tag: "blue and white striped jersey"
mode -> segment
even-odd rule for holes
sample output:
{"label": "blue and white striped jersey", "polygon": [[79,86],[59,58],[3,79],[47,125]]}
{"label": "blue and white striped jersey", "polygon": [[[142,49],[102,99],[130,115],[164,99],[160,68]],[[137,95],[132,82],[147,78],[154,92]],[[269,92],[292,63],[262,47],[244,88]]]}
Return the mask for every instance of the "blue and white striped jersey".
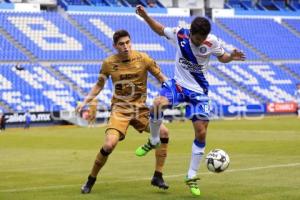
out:
{"label": "blue and white striped jersey", "polygon": [[190,90],[203,94],[208,94],[209,84],[207,78],[207,71],[210,55],[218,56],[222,56],[225,52],[221,44],[215,35],[209,34],[206,40],[198,47],[194,45],[191,41],[189,37],[189,29],[179,28],[181,27],[174,28],[166,27],[164,30],[164,34],[169,41],[176,46],[177,50],[175,64],[175,76],[174,78],[179,85]]}

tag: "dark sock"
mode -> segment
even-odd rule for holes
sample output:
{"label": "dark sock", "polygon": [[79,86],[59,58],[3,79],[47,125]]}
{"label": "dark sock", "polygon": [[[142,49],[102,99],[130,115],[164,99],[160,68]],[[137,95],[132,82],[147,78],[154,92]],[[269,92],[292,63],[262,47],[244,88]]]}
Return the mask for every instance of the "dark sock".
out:
{"label": "dark sock", "polygon": [[88,177],[88,185],[93,185],[95,183],[96,179],[96,177],[92,177],[90,174]]}
{"label": "dark sock", "polygon": [[159,177],[162,178],[162,172],[156,171],[155,171],[153,176],[155,177]]}

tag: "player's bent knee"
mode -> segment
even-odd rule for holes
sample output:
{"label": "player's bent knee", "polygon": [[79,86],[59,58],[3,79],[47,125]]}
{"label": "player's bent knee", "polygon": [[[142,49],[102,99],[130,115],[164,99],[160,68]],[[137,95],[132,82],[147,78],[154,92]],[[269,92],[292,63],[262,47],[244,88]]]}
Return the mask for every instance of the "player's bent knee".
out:
{"label": "player's bent knee", "polygon": [[158,97],[154,99],[153,104],[154,107],[159,107],[161,103],[160,98],[161,97]]}
{"label": "player's bent knee", "polygon": [[120,138],[120,132],[118,130],[114,129],[107,129],[106,132],[106,141],[103,147],[107,152],[112,152],[115,147],[117,144]]}
{"label": "player's bent knee", "polygon": [[158,96],[160,97],[157,97],[154,99],[153,106],[158,107],[165,106],[169,104],[168,99],[167,98],[163,96]]}
{"label": "player's bent knee", "polygon": [[104,149],[108,152],[112,152],[116,146],[117,144],[117,142],[113,141],[106,141],[104,145],[103,146]]}
{"label": "player's bent knee", "polygon": [[160,132],[160,137],[163,138],[168,138],[169,136],[169,131],[166,127],[162,126],[161,125]]}

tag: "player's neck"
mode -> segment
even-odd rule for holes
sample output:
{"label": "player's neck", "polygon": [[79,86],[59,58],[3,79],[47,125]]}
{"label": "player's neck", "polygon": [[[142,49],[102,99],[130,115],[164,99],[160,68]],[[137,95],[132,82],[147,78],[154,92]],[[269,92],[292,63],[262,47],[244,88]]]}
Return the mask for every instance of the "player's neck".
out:
{"label": "player's neck", "polygon": [[130,52],[126,54],[124,53],[119,53],[118,56],[119,57],[121,61],[128,60],[132,59],[131,58],[131,52]]}

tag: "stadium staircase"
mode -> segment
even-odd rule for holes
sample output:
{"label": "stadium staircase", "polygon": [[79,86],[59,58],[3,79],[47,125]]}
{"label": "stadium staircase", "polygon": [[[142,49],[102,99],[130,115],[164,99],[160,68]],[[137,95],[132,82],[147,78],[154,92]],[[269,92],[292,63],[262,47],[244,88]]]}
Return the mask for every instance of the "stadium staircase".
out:
{"label": "stadium staircase", "polygon": [[69,15],[66,13],[64,9],[60,8],[58,9],[58,13],[71,24],[75,27],[91,41],[97,46],[101,49],[106,53],[109,55],[113,52],[108,48],[100,41],[91,33],[87,30],[74,19]]}
{"label": "stadium staircase", "polygon": [[258,100],[260,103],[264,102],[264,98],[262,97],[258,94],[252,91],[249,91],[246,86],[243,85],[239,82],[235,80],[216,67],[211,67],[210,70],[213,71],[225,80],[228,84],[233,86],[237,88],[243,92],[247,94],[251,97]]}
{"label": "stadium staircase", "polygon": [[[86,96],[86,92],[80,88],[80,86],[76,84],[71,81],[63,74],[59,71],[55,69],[55,68],[51,66],[51,63],[44,63],[43,66],[45,67],[54,74],[56,78],[60,80],[63,84],[70,86],[70,89],[77,93],[78,95],[82,97]],[[65,110],[61,110],[60,113],[59,118],[62,120],[69,122],[69,123],[83,127],[87,127],[88,126],[88,122],[84,119],[76,115],[75,111]]]}
{"label": "stadium staircase", "polygon": [[5,31],[5,29],[2,29],[4,28],[0,26],[0,34],[3,36],[10,42],[29,59],[30,62],[37,62],[37,58],[27,49],[21,44],[13,38],[10,34]]}
{"label": "stadium staircase", "polygon": [[[278,66],[286,72],[291,76],[293,77],[300,82],[300,72],[299,74],[297,73],[286,65],[287,64],[279,64]],[[300,66],[297,67],[299,68],[298,71],[299,73],[300,69],[299,67],[300,67]]]}
{"label": "stadium staircase", "polygon": [[278,22],[278,20],[267,18],[218,18],[222,24],[236,33],[245,39],[248,43],[268,56],[269,59],[274,61],[279,60],[299,60],[300,55],[299,48],[300,38],[292,33]]}
{"label": "stadium staircase", "polygon": [[[281,24],[292,33],[298,37],[300,38],[300,31],[299,30],[300,28],[296,29],[295,27],[291,25],[287,22],[284,20],[282,20]],[[299,19],[299,23],[300,25],[300,21]]]}
{"label": "stadium staircase", "polygon": [[56,78],[58,78],[62,83],[71,87],[70,89],[76,92],[81,96],[85,96],[86,95],[85,93],[79,86],[68,80],[68,78],[66,77],[61,73],[52,67],[50,63],[46,64],[45,63],[41,65],[45,67],[54,74]]}

